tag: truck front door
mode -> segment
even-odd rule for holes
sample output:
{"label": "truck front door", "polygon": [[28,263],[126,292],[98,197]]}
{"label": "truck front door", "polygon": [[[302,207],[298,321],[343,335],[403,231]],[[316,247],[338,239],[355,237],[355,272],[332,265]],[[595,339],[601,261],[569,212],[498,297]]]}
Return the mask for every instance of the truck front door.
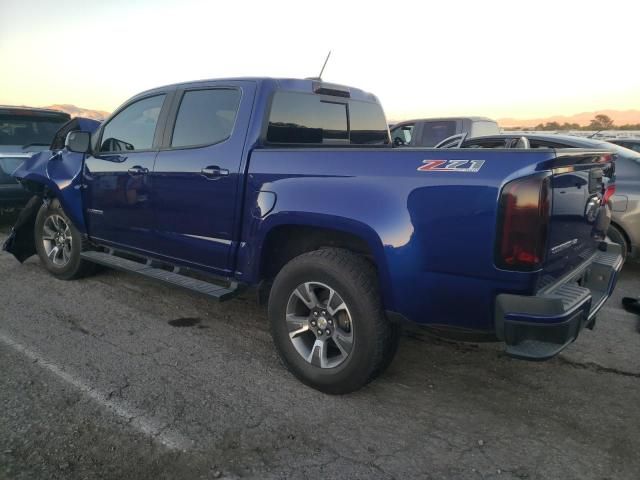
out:
{"label": "truck front door", "polygon": [[150,174],[153,170],[161,128],[157,127],[164,108],[168,108],[167,93],[156,93],[144,97],[135,99],[107,122],[100,131],[96,150],[85,159],[83,200],[89,236],[97,240],[128,248],[133,248],[148,251],[153,250],[153,227]]}

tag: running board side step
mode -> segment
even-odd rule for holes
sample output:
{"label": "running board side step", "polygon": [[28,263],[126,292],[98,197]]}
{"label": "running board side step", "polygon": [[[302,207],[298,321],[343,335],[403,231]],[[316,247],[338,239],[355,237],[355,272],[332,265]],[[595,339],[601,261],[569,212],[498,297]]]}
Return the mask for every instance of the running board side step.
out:
{"label": "running board side step", "polygon": [[237,283],[233,282],[229,287],[222,286],[212,283],[151,266],[150,262],[142,263],[114,255],[109,253],[94,251],[86,251],[81,253],[81,258],[85,260],[111,268],[140,275],[144,277],[156,280],[202,294],[219,301],[223,301],[228,300],[236,296],[241,290]]}

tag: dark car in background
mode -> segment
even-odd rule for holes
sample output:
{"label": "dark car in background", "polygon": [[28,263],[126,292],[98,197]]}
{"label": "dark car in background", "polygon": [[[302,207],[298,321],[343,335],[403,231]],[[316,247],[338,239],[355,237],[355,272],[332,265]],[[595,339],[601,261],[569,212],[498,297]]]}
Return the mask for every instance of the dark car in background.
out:
{"label": "dark car in background", "polygon": [[449,118],[432,118],[403,121],[390,127],[391,135],[394,146],[429,147],[433,147],[443,140],[453,135],[465,133],[468,138],[473,137],[499,134],[501,131],[496,121],[485,117],[451,117]]}
{"label": "dark car in background", "polygon": [[[449,139],[441,142],[440,148],[504,148],[559,149],[572,148],[601,149],[605,148],[611,150],[616,156],[616,193],[611,197],[612,221],[608,231],[609,238],[623,247],[623,253],[635,259],[640,259],[640,153],[610,142],[588,138],[567,135],[549,134],[532,135],[513,132],[515,133],[466,139],[460,135],[454,135]],[[575,201],[582,201],[581,197]]]}
{"label": "dark car in background", "polygon": [[53,110],[22,107],[0,106],[0,215],[4,212],[23,206],[30,196],[11,175],[20,164],[36,152],[48,149],[57,131],[71,119],[68,113]]}
{"label": "dark car in background", "polygon": [[640,138],[615,138],[611,139],[607,139],[608,142],[630,149],[640,153]]}

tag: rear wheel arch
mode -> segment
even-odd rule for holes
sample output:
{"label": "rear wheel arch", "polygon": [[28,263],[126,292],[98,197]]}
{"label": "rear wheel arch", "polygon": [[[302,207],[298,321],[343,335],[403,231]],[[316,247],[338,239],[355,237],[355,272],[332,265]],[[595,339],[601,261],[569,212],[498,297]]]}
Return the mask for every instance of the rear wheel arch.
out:
{"label": "rear wheel arch", "polygon": [[272,227],[263,238],[260,251],[258,278],[264,283],[269,283],[287,263],[296,257],[308,252],[327,248],[347,250],[367,259],[372,265],[376,271],[378,283],[386,308],[391,308],[387,305],[390,301],[389,292],[386,287],[389,283],[388,271],[385,263],[382,243],[377,235],[373,231],[369,232],[368,239],[362,233],[358,233],[316,225],[282,224]]}

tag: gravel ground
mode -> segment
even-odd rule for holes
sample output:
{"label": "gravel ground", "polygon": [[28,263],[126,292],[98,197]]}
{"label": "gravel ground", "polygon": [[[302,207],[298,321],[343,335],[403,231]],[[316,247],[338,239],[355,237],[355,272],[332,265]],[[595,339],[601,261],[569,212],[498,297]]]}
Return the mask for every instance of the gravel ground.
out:
{"label": "gravel ground", "polygon": [[640,267],[626,265],[614,297],[605,305],[594,332],[587,331],[559,357],[543,364],[507,359],[496,344],[462,344],[437,339],[416,331],[403,336],[398,356],[385,374],[365,389],[343,397],[327,396],[301,385],[280,365],[268,333],[265,311],[256,305],[252,293],[222,304],[112,270],[81,281],[63,282],[50,277],[35,258],[20,266],[10,255],[0,253],[0,479],[326,478],[601,479],[640,479],[640,336],[637,317],[619,308],[621,296],[640,294]]}

